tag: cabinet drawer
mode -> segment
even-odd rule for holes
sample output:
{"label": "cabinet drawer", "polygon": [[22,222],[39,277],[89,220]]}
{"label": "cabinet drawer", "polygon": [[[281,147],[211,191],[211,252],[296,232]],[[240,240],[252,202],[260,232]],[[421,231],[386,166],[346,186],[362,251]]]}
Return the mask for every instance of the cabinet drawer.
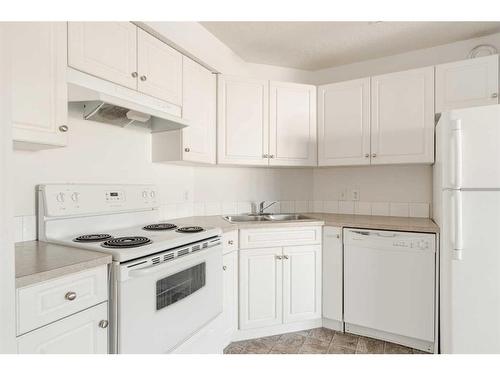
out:
{"label": "cabinet drawer", "polygon": [[19,335],[47,324],[107,300],[107,266],[102,266],[92,269],[22,288],[17,289],[16,293],[17,305],[17,334]]}
{"label": "cabinet drawer", "polygon": [[234,231],[227,232],[223,234],[223,254],[226,254],[238,249],[238,230],[232,230]]}
{"label": "cabinet drawer", "polygon": [[252,229],[244,229],[240,230],[240,248],[254,248],[299,245],[312,244],[321,244],[321,226],[308,226],[310,227],[276,228]]}
{"label": "cabinet drawer", "polygon": [[108,354],[108,309],[107,302],[98,305],[26,334],[17,339],[17,349],[19,354]]}

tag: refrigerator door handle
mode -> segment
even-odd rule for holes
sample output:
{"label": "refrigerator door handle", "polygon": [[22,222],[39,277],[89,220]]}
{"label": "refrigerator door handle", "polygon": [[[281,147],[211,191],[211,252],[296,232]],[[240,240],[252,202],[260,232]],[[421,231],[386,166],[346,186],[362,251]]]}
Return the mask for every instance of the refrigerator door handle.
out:
{"label": "refrigerator door handle", "polygon": [[460,188],[462,184],[462,125],[460,119],[456,119],[451,121],[451,137],[450,158],[452,165],[450,169],[450,183],[452,188]]}
{"label": "refrigerator door handle", "polygon": [[452,248],[452,258],[455,260],[462,260],[463,244],[463,230],[462,207],[462,195],[461,191],[452,191],[452,223],[453,227]]}

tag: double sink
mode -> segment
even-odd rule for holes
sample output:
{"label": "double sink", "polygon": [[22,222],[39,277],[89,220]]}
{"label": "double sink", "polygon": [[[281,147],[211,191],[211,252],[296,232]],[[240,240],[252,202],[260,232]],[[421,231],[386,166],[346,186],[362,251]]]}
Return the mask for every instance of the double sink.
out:
{"label": "double sink", "polygon": [[311,218],[301,214],[244,214],[246,215],[223,216],[224,219],[232,223],[249,222],[284,222],[291,221],[310,220]]}

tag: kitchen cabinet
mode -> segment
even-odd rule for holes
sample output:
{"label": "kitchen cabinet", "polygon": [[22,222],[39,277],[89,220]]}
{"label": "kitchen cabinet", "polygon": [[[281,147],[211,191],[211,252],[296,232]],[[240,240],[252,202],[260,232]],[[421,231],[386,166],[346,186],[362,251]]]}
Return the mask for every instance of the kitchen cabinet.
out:
{"label": "kitchen cabinet", "polygon": [[446,111],[458,108],[498,104],[499,84],[499,55],[493,55],[491,56],[483,57],[438,65],[435,69],[436,79],[436,113],[440,113]]}
{"label": "kitchen cabinet", "polygon": [[239,297],[240,301],[239,306],[239,325],[240,329],[244,329],[257,328],[280,324],[282,323],[282,291],[283,287],[282,272],[282,248],[277,247],[273,248],[265,248],[240,250],[239,263],[240,279]]}
{"label": "kitchen cabinet", "polygon": [[370,165],[370,77],[355,80],[318,86],[318,166]]}
{"label": "kitchen cabinet", "polygon": [[[247,330],[297,323],[308,322],[321,318],[321,227],[312,227],[244,229],[240,230],[239,271],[239,330]],[[319,230],[319,238],[314,234]]]}
{"label": "kitchen cabinet", "polygon": [[292,246],[283,248],[282,262],[283,268],[283,323],[289,323],[307,320],[321,317],[321,245],[306,245],[304,246]]}
{"label": "kitchen cabinet", "polygon": [[221,75],[218,79],[218,92],[217,117],[218,121],[217,130],[218,150],[218,164],[261,165],[268,165],[269,135],[269,83],[265,80],[253,79]]}
{"label": "kitchen cabinet", "polygon": [[110,81],[132,89],[137,89],[137,79],[138,75],[137,62],[137,28],[134,24],[127,22],[68,22],[68,65],[73,68]]}
{"label": "kitchen cabinet", "polygon": [[129,22],[68,22],[68,66],[81,71],[171,103],[178,106],[182,106],[182,54],[148,33]]}
{"label": "kitchen cabinet", "polygon": [[341,228],[324,226],[323,230],[322,275],[323,273],[322,284],[322,312],[325,323],[329,328],[336,329],[341,329],[343,318],[343,253],[342,232]]}
{"label": "kitchen cabinet", "polygon": [[233,251],[223,256],[223,307],[222,320],[223,320],[225,343],[229,344],[233,335],[238,329],[238,251]]}
{"label": "kitchen cabinet", "polygon": [[107,301],[101,304],[93,307],[21,336],[17,338],[17,349],[19,354],[108,354],[108,323],[107,318],[108,312]]}
{"label": "kitchen cabinet", "polygon": [[265,166],[313,166],[317,165],[316,144],[316,91],[314,86],[291,83],[261,80],[223,75],[219,77],[218,84],[218,163],[225,164]]}
{"label": "kitchen cabinet", "polygon": [[137,69],[138,75],[138,90],[144,93],[158,98],[180,106],[182,105],[182,70],[183,60],[182,56],[179,52],[143,30],[138,28],[138,46],[137,59],[138,65]]}
{"label": "kitchen cabinet", "polygon": [[13,42],[10,52],[12,63],[12,106],[13,140],[15,149],[37,150],[65,146],[67,141],[67,96],[66,75],[67,57],[66,24],[55,22],[21,22],[9,24],[9,29],[12,33]]}
{"label": "kitchen cabinet", "polygon": [[313,166],[317,165],[316,138],[316,86],[272,81],[269,86],[269,109],[270,113],[269,134],[269,166]]}
{"label": "kitchen cabinet", "polygon": [[423,68],[371,77],[371,164],[393,164],[430,163],[434,162],[434,68],[430,67]]}
{"label": "kitchen cabinet", "polygon": [[189,122],[189,126],[182,129],[164,132],[152,133],[152,162],[186,162],[210,164],[216,164],[216,76],[210,71],[187,57],[183,57],[183,87],[182,92],[183,100],[182,117]]}

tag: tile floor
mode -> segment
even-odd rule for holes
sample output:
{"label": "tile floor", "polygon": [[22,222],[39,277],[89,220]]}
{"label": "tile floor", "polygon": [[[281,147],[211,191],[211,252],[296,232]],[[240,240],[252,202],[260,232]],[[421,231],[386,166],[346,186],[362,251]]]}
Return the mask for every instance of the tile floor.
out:
{"label": "tile floor", "polygon": [[338,332],[325,328],[316,328],[316,329],[294,332],[281,335],[269,336],[255,339],[233,342],[225,348],[224,354],[427,354],[423,352],[403,346],[379,340],[351,334]]}

